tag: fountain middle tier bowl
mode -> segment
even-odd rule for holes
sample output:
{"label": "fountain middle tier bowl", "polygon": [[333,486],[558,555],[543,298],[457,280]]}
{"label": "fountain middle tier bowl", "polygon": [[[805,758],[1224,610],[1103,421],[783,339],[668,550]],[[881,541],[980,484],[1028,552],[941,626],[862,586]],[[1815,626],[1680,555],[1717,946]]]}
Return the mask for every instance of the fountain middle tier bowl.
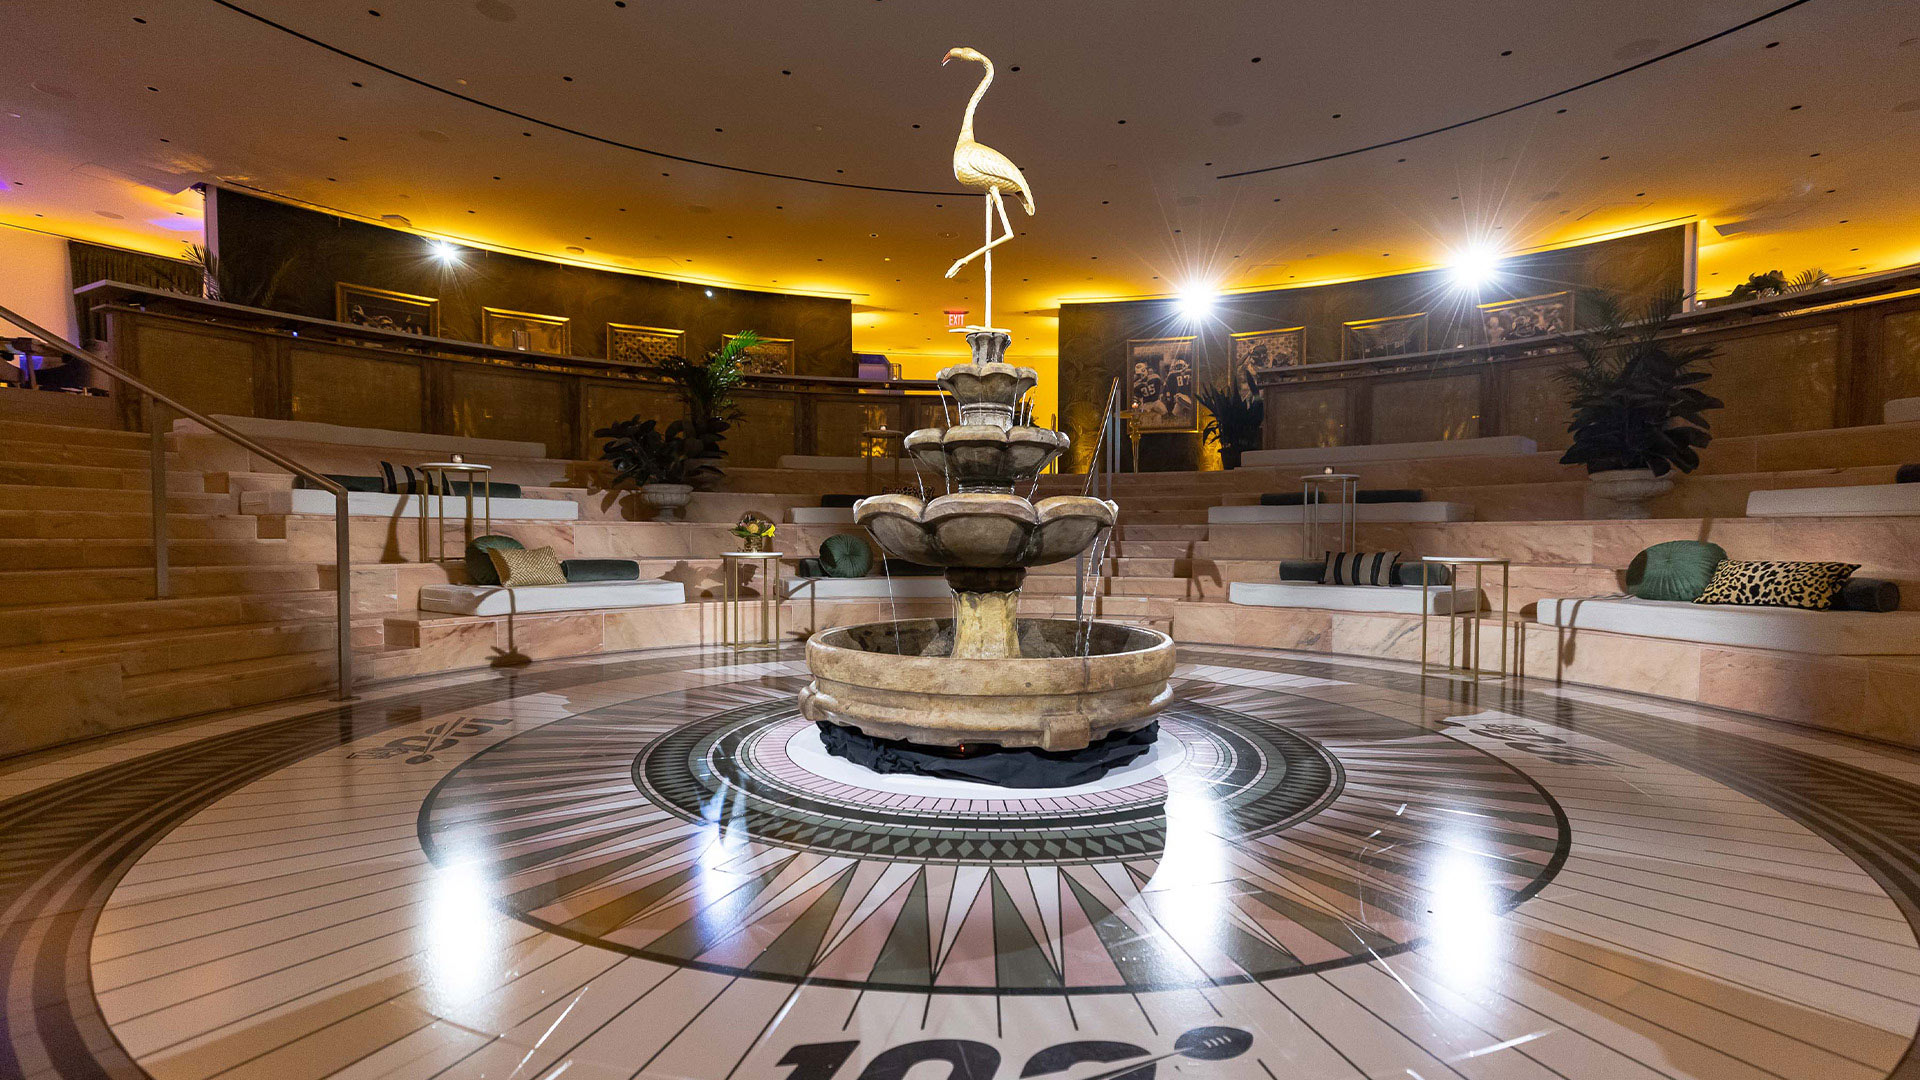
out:
{"label": "fountain middle tier bowl", "polygon": [[1118,508],[1113,502],[1085,496],[1052,496],[1035,503],[1008,493],[964,492],[941,496],[926,502],[910,495],[888,494],[860,500],[854,507],[855,522],[869,529],[880,546],[895,557],[926,565],[949,567],[1002,568],[1043,565],[1072,558],[1090,545],[1102,529],[1113,525]]}
{"label": "fountain middle tier bowl", "polygon": [[1077,750],[1111,734],[1145,727],[1172,701],[1168,681],[1175,667],[1174,643],[1165,633],[1124,624],[1024,618],[1017,623],[1025,657],[979,660],[950,657],[952,621],[923,619],[844,626],[817,633],[807,642],[807,657],[814,679],[800,694],[801,711],[811,720],[854,727],[868,735],[934,746],[984,743],[1058,751]]}
{"label": "fountain middle tier bowl", "polygon": [[1046,464],[1065,450],[1071,441],[1065,433],[1033,426],[1001,427],[989,424],[960,424],[944,429],[921,429],[907,436],[904,444],[908,452],[923,463],[953,478],[963,491],[994,490],[1010,492],[1014,482],[1031,480]]}

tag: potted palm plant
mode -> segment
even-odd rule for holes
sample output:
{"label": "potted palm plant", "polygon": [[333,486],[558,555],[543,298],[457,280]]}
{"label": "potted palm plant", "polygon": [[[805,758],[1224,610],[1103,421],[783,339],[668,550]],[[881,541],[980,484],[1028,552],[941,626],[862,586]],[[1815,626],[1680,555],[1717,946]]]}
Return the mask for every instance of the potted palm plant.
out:
{"label": "potted palm plant", "polygon": [[1242,396],[1237,387],[1212,385],[1200,388],[1196,395],[1199,404],[1209,412],[1210,418],[1202,430],[1203,438],[1217,443],[1220,448],[1223,468],[1230,470],[1239,467],[1244,451],[1261,447],[1264,419],[1264,401],[1253,385],[1251,372],[1242,371],[1246,384],[1246,394]]}
{"label": "potted palm plant", "polygon": [[670,358],[659,366],[662,374],[677,387],[687,407],[690,432],[707,444],[707,449],[696,464],[692,478],[694,483],[706,489],[717,486],[725,453],[723,446],[726,431],[739,416],[732,393],[745,380],[744,359],[761,340],[751,331],[742,331],[700,363],[681,357]]}
{"label": "potted palm plant", "polygon": [[677,520],[680,508],[689,503],[694,487],[689,481],[694,469],[693,460],[707,449],[707,444],[692,433],[686,421],[674,420],[662,430],[655,419],[642,420],[637,416],[596,431],[594,437],[606,439],[600,459],[611,463],[615,469],[609,488],[629,483],[638,487],[641,500],[655,509],[658,520]]}
{"label": "potted palm plant", "polygon": [[1699,388],[1711,376],[1701,368],[1717,351],[1710,345],[1684,344],[1664,333],[1680,298],[1670,293],[1655,299],[1639,321],[1625,322],[1612,298],[1598,297],[1600,324],[1572,341],[1580,361],[1558,372],[1573,414],[1568,429],[1574,439],[1560,463],[1585,466],[1589,475],[1588,515],[1606,518],[1648,517],[1648,501],[1673,489],[1672,471],[1689,472],[1699,465],[1698,451],[1712,441],[1706,412],[1723,404]]}

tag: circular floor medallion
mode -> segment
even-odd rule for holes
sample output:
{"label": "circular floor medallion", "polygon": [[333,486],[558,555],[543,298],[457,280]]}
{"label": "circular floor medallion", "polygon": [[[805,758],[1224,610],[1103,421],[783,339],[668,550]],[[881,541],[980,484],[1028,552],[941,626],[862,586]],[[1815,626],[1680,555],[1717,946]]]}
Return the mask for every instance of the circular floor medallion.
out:
{"label": "circular floor medallion", "polygon": [[432,857],[469,859],[504,908],[525,921],[591,944],[671,964],[749,977],[876,989],[998,994],[1132,992],[1266,979],[1370,959],[1406,947],[1433,912],[1425,855],[1452,850],[1453,889],[1462,873],[1495,909],[1513,905],[1545,883],[1565,851],[1564,819],[1538,785],[1494,757],[1414,725],[1335,705],[1318,708],[1352,714],[1339,740],[1318,739],[1253,712],[1185,700],[1162,717],[1163,748],[1089,786],[1012,793],[967,783],[850,774],[846,763],[807,750],[811,726],[793,704],[799,680],[771,679],[756,687],[676,693],[679,712],[622,705],[581,714],[503,741],[448,774],[421,810],[422,840]]}

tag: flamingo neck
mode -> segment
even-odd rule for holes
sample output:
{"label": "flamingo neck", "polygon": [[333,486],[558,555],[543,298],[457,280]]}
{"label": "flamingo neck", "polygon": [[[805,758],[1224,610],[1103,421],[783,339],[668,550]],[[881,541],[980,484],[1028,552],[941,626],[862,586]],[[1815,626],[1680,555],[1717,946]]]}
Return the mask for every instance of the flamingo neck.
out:
{"label": "flamingo neck", "polygon": [[972,141],[974,137],[974,118],[976,110],[994,77],[993,65],[989,59],[981,58],[985,70],[982,78],[972,95],[967,106],[960,136],[962,140]]}

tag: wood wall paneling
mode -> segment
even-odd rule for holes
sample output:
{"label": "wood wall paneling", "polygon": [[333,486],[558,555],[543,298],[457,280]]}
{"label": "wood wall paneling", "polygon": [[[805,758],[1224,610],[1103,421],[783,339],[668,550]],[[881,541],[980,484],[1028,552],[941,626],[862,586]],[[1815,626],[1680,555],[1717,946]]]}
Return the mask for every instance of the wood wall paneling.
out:
{"label": "wood wall paneling", "polygon": [[423,432],[425,419],[425,378],[420,364],[380,358],[349,350],[302,344],[289,348],[289,419],[408,432]]}

